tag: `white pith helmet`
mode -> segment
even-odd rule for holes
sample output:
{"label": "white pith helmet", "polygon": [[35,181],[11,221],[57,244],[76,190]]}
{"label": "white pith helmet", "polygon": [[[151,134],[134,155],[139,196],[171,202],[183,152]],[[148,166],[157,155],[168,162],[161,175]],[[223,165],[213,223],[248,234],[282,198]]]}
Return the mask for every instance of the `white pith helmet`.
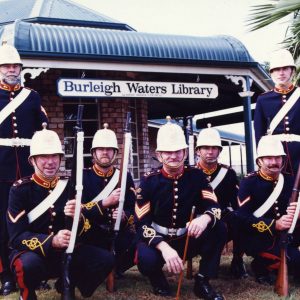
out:
{"label": "white pith helmet", "polygon": [[105,148],[113,148],[117,150],[118,152],[118,144],[116,135],[114,131],[109,129],[108,128],[108,124],[106,123],[104,123],[103,127],[105,128],[103,129],[99,129],[95,134],[93,138],[91,152],[96,148],[102,147]]}
{"label": "white pith helmet", "polygon": [[281,49],[273,53],[272,54],[270,58],[270,72],[275,68],[287,67],[288,66],[295,68],[296,68],[296,66],[292,55],[289,51],[285,49]]}
{"label": "white pith helmet", "polygon": [[31,141],[30,152],[29,161],[31,157],[39,155],[48,155],[57,154],[64,155],[62,148],[61,142],[57,133],[54,131],[46,129],[47,123],[42,123],[43,129],[34,133],[34,134]]}
{"label": "white pith helmet", "polygon": [[215,146],[220,148],[221,151],[223,148],[221,142],[220,134],[219,133],[217,129],[211,128],[211,124],[207,124],[208,128],[202,129],[199,134],[197,139],[196,150],[198,147],[207,146]]}
{"label": "white pith helmet", "polygon": [[160,127],[157,134],[157,146],[156,151],[177,151],[183,149],[185,149],[189,146],[186,144],[186,140],[182,129],[179,125],[172,123],[171,124],[171,119],[168,115],[167,118],[167,123]]}
{"label": "white pith helmet", "polygon": [[20,56],[16,48],[13,46],[7,44],[3,44],[5,45],[0,46],[0,65],[7,64],[18,64],[23,65],[21,61]]}
{"label": "white pith helmet", "polygon": [[256,163],[259,158],[270,156],[286,156],[286,154],[284,151],[283,145],[282,144],[278,139],[271,135],[265,135],[267,136],[262,136],[258,144],[257,150],[257,154]]}

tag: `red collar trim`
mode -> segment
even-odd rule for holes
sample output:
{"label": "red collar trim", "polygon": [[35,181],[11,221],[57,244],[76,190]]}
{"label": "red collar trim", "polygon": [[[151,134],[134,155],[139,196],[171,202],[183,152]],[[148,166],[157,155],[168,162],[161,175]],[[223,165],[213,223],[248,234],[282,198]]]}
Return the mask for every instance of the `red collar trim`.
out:
{"label": "red collar trim", "polygon": [[217,170],[218,164],[216,164],[213,168],[209,169],[204,167],[205,166],[202,166],[201,162],[198,162],[197,167],[203,171],[206,175],[210,175],[212,174]]}
{"label": "red collar trim", "polygon": [[0,88],[4,90],[12,92],[13,91],[19,90],[21,87],[21,85],[19,84],[17,84],[13,86],[6,84],[2,82],[0,84]]}
{"label": "red collar trim", "polygon": [[163,176],[169,179],[177,180],[178,179],[184,174],[184,169],[185,169],[184,167],[181,173],[176,175],[172,175],[168,173],[162,168],[162,170],[161,171]]}
{"label": "red collar trim", "polygon": [[289,89],[281,89],[276,87],[275,86],[274,91],[281,94],[287,94],[293,90],[295,86],[292,84],[291,83],[290,87],[287,88]]}
{"label": "red collar trim", "polygon": [[45,180],[40,177],[35,173],[32,176],[32,180],[39,185],[43,187],[48,189],[50,188],[54,188],[56,185],[59,179],[58,175],[54,180],[50,181]]}
{"label": "red collar trim", "polygon": [[258,173],[263,179],[264,179],[268,181],[277,181],[278,179],[277,177],[276,179],[263,173],[260,169]]}
{"label": "red collar trim", "polygon": [[93,166],[94,173],[95,172],[98,176],[103,177],[111,177],[114,172],[114,168],[112,167],[109,171],[105,173],[99,170],[99,169],[95,163]]}

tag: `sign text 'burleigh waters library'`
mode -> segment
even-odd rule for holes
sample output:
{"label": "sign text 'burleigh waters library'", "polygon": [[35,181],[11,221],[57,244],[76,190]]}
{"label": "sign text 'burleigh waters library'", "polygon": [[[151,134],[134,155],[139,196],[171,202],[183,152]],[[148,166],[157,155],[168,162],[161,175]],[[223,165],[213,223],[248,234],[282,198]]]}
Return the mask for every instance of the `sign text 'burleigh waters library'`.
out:
{"label": "sign text 'burleigh waters library'", "polygon": [[72,79],[60,78],[57,83],[58,90],[58,94],[63,97],[151,97],[174,98],[202,98],[213,99],[218,96],[218,88],[216,84],[202,83],[164,82],[134,81],[101,80],[89,79]]}

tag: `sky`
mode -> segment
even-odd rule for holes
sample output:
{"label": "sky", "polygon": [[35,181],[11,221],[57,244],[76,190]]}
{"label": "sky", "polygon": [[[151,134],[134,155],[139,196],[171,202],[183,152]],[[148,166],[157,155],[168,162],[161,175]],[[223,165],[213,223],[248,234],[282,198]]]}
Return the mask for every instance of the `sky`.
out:
{"label": "sky", "polygon": [[[286,18],[266,27],[253,32],[245,25],[250,16],[251,10],[256,5],[270,3],[270,0],[71,0],[114,19],[126,24],[141,32],[182,35],[204,36],[223,35],[229,35],[234,37],[241,41],[255,60],[261,63],[267,62],[272,52],[281,48],[280,43],[284,40],[285,34],[288,24],[289,17]],[[222,126],[222,129],[228,131],[243,135],[244,133],[244,124],[240,123],[235,125]]]}
{"label": "sky", "polygon": [[162,0],[73,0],[73,1],[128,25],[141,32],[187,35],[201,36],[224,35],[230,35],[240,40],[246,47],[255,60],[262,63],[269,60],[270,53],[280,48],[280,42],[282,42],[286,31],[288,18],[269,26],[254,32],[250,32],[246,24],[248,18],[254,5],[270,3],[270,0]]}

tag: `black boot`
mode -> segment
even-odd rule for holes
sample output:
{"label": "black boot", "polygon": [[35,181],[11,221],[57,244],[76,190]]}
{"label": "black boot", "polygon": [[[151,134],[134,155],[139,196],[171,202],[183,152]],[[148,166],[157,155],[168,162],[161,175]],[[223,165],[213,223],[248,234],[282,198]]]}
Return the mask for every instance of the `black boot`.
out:
{"label": "black boot", "polygon": [[259,257],[255,257],[251,263],[251,268],[254,274],[256,282],[266,285],[274,285],[276,279],[275,278],[271,272],[267,269],[265,260]]}
{"label": "black boot", "polygon": [[169,285],[162,271],[161,271],[157,273],[156,273],[151,276],[149,276],[150,282],[152,286],[153,290],[153,292],[156,296],[157,295],[164,297],[172,295],[171,294]]}
{"label": "black boot", "polygon": [[245,265],[243,261],[243,258],[239,256],[234,256],[231,262],[230,270],[232,275],[236,278],[239,279],[243,278],[247,278],[248,276],[248,274]]}
{"label": "black boot", "polygon": [[223,300],[225,299],[222,295],[217,293],[210,284],[207,278],[206,278],[201,274],[199,273],[195,275],[195,279],[194,290],[195,295],[201,299],[210,300]]}
{"label": "black boot", "polygon": [[3,283],[0,290],[0,295],[6,296],[17,291],[16,284],[14,282],[10,281],[7,281]]}

